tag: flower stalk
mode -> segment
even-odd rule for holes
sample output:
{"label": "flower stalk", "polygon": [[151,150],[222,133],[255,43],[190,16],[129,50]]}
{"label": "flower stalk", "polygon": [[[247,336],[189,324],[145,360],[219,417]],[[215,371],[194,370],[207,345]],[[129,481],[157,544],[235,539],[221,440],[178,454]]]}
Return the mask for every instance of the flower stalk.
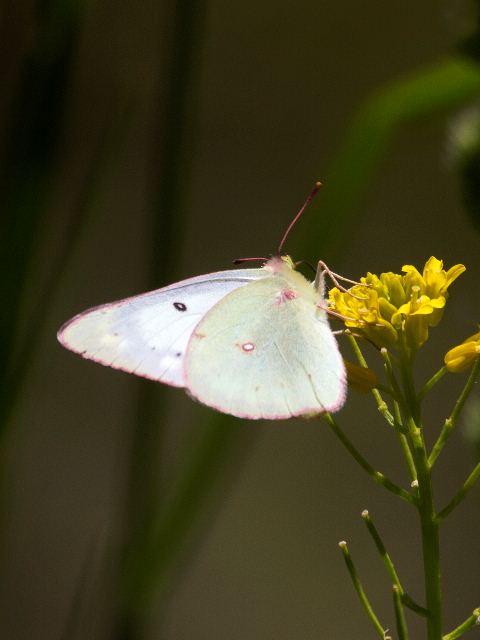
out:
{"label": "flower stalk", "polygon": [[[449,503],[437,513],[431,471],[455,426],[480,374],[480,331],[446,353],[443,365],[418,392],[414,380],[414,370],[418,352],[429,338],[431,329],[440,323],[449,295],[448,288],[465,270],[464,265],[456,265],[447,270],[443,269],[443,262],[432,257],[426,263],[421,273],[411,265],[403,266],[403,274],[384,273],[379,276],[369,273],[347,292],[333,288],[328,295],[332,310],[344,316],[346,327],[355,328],[355,334],[376,346],[382,356],[385,378],[372,393],[379,412],[397,434],[410,477],[412,492],[407,491],[390,480],[386,475],[375,470],[366,458],[360,454],[331,415],[324,416],[332,430],[350,454],[374,481],[417,508],[421,538],[425,595],[425,606],[420,605],[409,596],[401,583],[393,562],[368,512],[364,511],[362,516],[392,583],[394,613],[399,640],[409,640],[404,610],[405,606],[425,619],[428,640],[456,640],[480,621],[480,610],[476,609],[460,626],[446,635],[442,635],[442,615],[443,605],[441,580],[440,527],[444,519],[463,501],[480,477],[480,462],[473,470]],[[447,373],[459,373],[470,368],[471,372],[450,415],[445,421],[431,450],[427,449],[422,418],[422,403]],[[378,634],[385,633],[366,597],[345,543],[341,544],[348,570],[361,601]],[[351,334],[349,340],[360,366],[367,366],[359,341]]]}
{"label": "flower stalk", "polygon": [[393,587],[393,599],[396,622],[397,629],[398,635],[399,640],[408,640],[409,636],[405,616],[405,614],[403,609],[401,595],[398,587],[395,584]]}
{"label": "flower stalk", "polygon": [[472,489],[480,477],[480,461],[475,467],[456,495],[437,515],[437,521],[439,522],[446,518],[464,499],[469,491]]}
{"label": "flower stalk", "polygon": [[374,467],[364,458],[345,434],[331,414],[327,413],[324,416],[326,421],[329,425],[336,436],[354,459],[375,482],[381,485],[387,490],[408,502],[413,502],[414,498],[409,492],[395,484],[381,472],[374,469]]}
{"label": "flower stalk", "polygon": [[458,399],[450,416],[446,419],[439,437],[436,442],[429,457],[429,465],[432,467],[437,459],[454,428],[462,410],[474,386],[480,370],[480,358],[477,358],[467,381]]}
{"label": "flower stalk", "polygon": [[455,640],[471,629],[475,626],[480,624],[480,608],[476,608],[472,613],[466,620],[455,629],[449,633],[443,636],[443,640]]}
{"label": "flower stalk", "polygon": [[396,589],[403,604],[420,615],[425,617],[429,614],[425,608],[417,604],[405,591],[402,585],[392,560],[386,549],[378,531],[370,517],[368,510],[364,510],[361,515],[366,525],[368,531],[371,536],[383,562],[392,583],[392,587]]}
{"label": "flower stalk", "polygon": [[383,640],[385,640],[385,631],[378,618],[366,594],[357,572],[356,568],[351,557],[346,541],[342,541],[338,543],[341,550],[349,573],[354,587],[359,598],[360,602],[372,624],[378,636]]}

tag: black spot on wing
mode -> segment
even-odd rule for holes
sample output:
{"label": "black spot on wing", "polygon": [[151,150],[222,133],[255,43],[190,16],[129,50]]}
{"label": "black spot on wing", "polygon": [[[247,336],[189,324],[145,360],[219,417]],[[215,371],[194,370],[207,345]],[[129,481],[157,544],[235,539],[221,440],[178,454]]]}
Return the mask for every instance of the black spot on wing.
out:
{"label": "black spot on wing", "polygon": [[176,310],[183,312],[187,310],[187,306],[184,303],[180,302],[174,302],[173,305]]}

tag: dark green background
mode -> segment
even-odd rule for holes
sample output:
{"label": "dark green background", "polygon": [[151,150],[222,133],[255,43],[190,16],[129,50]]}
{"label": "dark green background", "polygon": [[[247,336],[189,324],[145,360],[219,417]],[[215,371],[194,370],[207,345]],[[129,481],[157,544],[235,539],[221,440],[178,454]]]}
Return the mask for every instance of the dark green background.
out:
{"label": "dark green background", "polygon": [[[122,597],[122,550],[132,527],[174,497],[208,428],[211,412],[192,403],[182,391],[160,387],[84,361],[59,348],[54,335],[64,320],[89,306],[131,295],[182,277],[228,268],[235,257],[263,255],[275,249],[284,229],[317,178],[326,184],[287,244],[296,259],[323,259],[345,276],[400,269],[407,262],[421,267],[430,254],[469,269],[454,286],[446,315],[419,361],[420,383],[441,366],[444,351],[475,331],[479,317],[480,237],[475,228],[475,187],[478,195],[478,164],[452,150],[452,132],[461,111],[480,98],[480,90],[445,102],[445,108],[428,108],[430,90],[415,96],[419,114],[386,138],[374,172],[361,173],[377,142],[366,126],[349,164],[338,160],[345,134],[361,104],[382,87],[440,65],[443,59],[459,54],[465,39],[475,33],[475,2],[307,2],[173,2],[5,0],[0,7],[2,211],[2,346],[5,356],[3,401],[0,636],[13,640],[127,639],[202,640],[373,638],[373,633],[357,602],[336,543],[346,538],[384,626],[394,628],[389,584],[359,515],[368,507],[393,556],[404,583],[416,598],[423,600],[418,524],[409,509],[370,481],[339,446],[323,422],[225,423],[227,439],[192,484],[200,491],[208,484],[207,498],[186,519],[173,534],[159,588],[146,608],[134,617]],[[442,539],[446,630],[455,626],[480,604],[478,488],[444,526]],[[400,482],[407,482],[396,441],[376,413],[371,399],[352,392],[338,419],[371,462]],[[475,449],[460,429],[442,455],[436,479],[439,505],[447,501],[473,465]],[[463,380],[447,377],[429,404],[427,427],[431,440],[449,411]],[[412,638],[423,638],[423,625],[412,621]],[[377,356],[367,349],[372,364],[380,371]],[[465,183],[465,162],[473,176]]]}

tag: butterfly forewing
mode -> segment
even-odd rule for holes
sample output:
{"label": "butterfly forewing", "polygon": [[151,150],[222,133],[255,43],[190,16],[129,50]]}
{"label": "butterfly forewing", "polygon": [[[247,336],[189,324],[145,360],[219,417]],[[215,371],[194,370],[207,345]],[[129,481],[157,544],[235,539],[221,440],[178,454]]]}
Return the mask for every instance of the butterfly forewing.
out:
{"label": "butterfly forewing", "polygon": [[345,396],[345,373],[344,364],[324,311],[318,308],[314,290],[307,281],[301,287],[279,274],[247,285],[228,294],[198,323],[189,342],[186,359],[186,385],[193,396],[202,402],[224,412],[250,419],[277,419],[337,410],[342,406]]}
{"label": "butterfly forewing", "polygon": [[67,322],[59,331],[58,338],[65,347],[87,358],[108,366],[179,387],[184,386],[184,356],[192,331],[204,315],[221,299],[234,290],[268,274],[262,269],[241,269],[213,273],[185,280],[164,288],[87,310]]}

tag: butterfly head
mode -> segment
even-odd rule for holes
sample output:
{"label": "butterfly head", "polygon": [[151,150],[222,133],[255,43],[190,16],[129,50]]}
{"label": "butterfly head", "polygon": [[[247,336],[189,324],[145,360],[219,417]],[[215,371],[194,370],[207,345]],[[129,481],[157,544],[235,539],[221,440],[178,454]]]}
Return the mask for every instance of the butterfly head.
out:
{"label": "butterfly head", "polygon": [[269,271],[275,274],[282,273],[284,274],[296,269],[295,268],[295,264],[291,257],[287,255],[284,256],[276,255],[272,257],[265,263],[264,268]]}

